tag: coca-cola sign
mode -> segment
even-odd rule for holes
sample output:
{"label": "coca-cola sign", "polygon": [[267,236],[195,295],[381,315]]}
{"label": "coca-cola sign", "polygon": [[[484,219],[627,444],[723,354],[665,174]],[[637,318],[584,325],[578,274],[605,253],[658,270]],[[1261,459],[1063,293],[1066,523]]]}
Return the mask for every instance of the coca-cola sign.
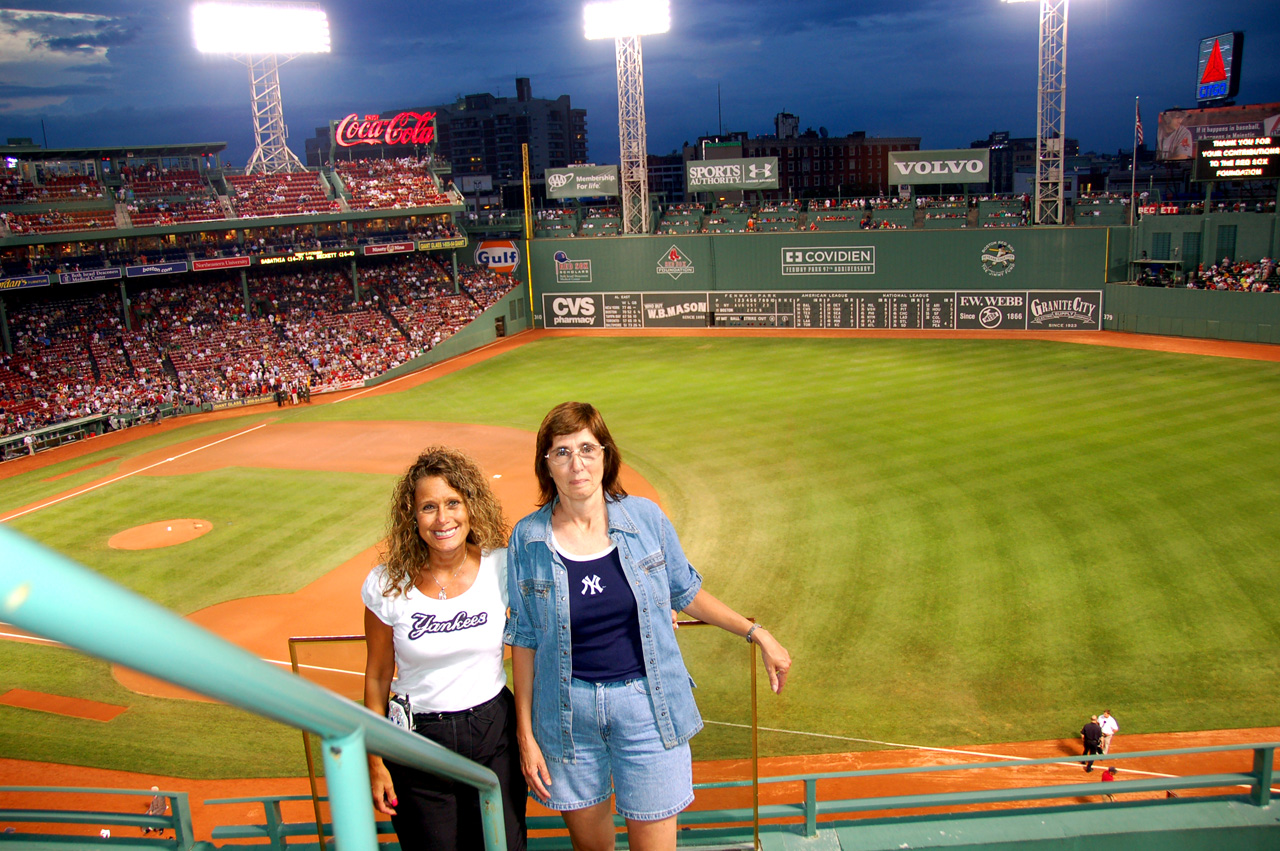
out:
{"label": "coca-cola sign", "polygon": [[336,144],[348,148],[359,145],[429,145],[434,141],[436,113],[432,112],[417,113],[406,111],[388,119],[375,115],[367,115],[362,119],[354,112],[338,122],[336,129]]}

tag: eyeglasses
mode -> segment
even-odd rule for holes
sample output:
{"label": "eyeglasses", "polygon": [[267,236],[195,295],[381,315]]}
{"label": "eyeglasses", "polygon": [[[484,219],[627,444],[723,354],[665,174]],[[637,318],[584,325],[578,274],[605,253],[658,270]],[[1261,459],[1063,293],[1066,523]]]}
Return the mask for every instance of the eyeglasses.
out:
{"label": "eyeglasses", "polygon": [[575,449],[571,449],[567,447],[560,447],[553,449],[544,456],[549,463],[555,466],[568,466],[576,454],[584,463],[589,464],[603,458],[605,447],[590,443],[584,443]]}

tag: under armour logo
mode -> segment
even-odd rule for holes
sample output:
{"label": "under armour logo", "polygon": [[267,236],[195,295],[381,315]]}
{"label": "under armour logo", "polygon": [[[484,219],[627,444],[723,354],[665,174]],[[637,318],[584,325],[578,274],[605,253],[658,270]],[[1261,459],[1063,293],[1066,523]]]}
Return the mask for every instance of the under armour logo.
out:
{"label": "under armour logo", "polygon": [[593,595],[604,592],[600,577],[597,575],[590,577],[586,577],[582,579],[583,588],[581,593],[584,597],[589,592]]}

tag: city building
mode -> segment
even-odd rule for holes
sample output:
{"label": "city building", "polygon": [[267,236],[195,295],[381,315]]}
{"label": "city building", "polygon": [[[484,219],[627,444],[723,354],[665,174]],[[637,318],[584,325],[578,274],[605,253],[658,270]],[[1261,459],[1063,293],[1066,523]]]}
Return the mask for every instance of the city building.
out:
{"label": "city building", "polygon": [[[451,164],[455,175],[490,175],[496,183],[520,179],[522,171],[522,145],[528,143],[531,175],[540,180],[545,169],[587,162],[587,110],[573,108],[568,94],[552,100],[533,97],[529,77],[515,79],[516,97],[499,97],[486,93],[467,95],[452,103],[414,108],[408,111],[416,113],[436,113],[436,153]],[[330,149],[330,127],[317,128],[316,137],[306,140],[307,165],[316,167],[327,161]],[[421,153],[410,146],[381,146],[339,149],[338,157],[401,156]],[[389,119],[406,110],[392,109],[379,114]]]}

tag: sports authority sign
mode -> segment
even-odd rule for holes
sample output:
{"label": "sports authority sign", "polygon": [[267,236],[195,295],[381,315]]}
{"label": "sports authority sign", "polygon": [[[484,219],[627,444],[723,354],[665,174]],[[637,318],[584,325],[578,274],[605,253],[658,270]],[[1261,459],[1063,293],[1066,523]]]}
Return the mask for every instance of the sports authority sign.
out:
{"label": "sports authority sign", "polygon": [[875,248],[871,246],[856,247],[787,247],[781,249],[781,274],[785,276],[794,275],[832,275],[875,274]]}
{"label": "sports authority sign", "polygon": [[690,193],[745,189],[769,189],[778,188],[778,157],[761,157],[748,159],[730,159],[707,161],[691,161],[686,164],[686,191]]}
{"label": "sports authority sign", "polygon": [[889,185],[933,184],[985,183],[990,180],[989,167],[989,151],[985,149],[962,149],[958,150],[923,151],[889,151]]}
{"label": "sports authority sign", "polygon": [[1101,330],[1102,291],[1032,291],[1020,290],[962,291],[826,291],[601,292],[544,294],[542,319],[545,329],[587,329],[745,327],[791,329],[844,329],[1003,330],[1010,329]]}
{"label": "sports authority sign", "polygon": [[566,168],[553,168],[544,170],[548,198],[595,197],[619,197],[618,166],[573,166]]}

